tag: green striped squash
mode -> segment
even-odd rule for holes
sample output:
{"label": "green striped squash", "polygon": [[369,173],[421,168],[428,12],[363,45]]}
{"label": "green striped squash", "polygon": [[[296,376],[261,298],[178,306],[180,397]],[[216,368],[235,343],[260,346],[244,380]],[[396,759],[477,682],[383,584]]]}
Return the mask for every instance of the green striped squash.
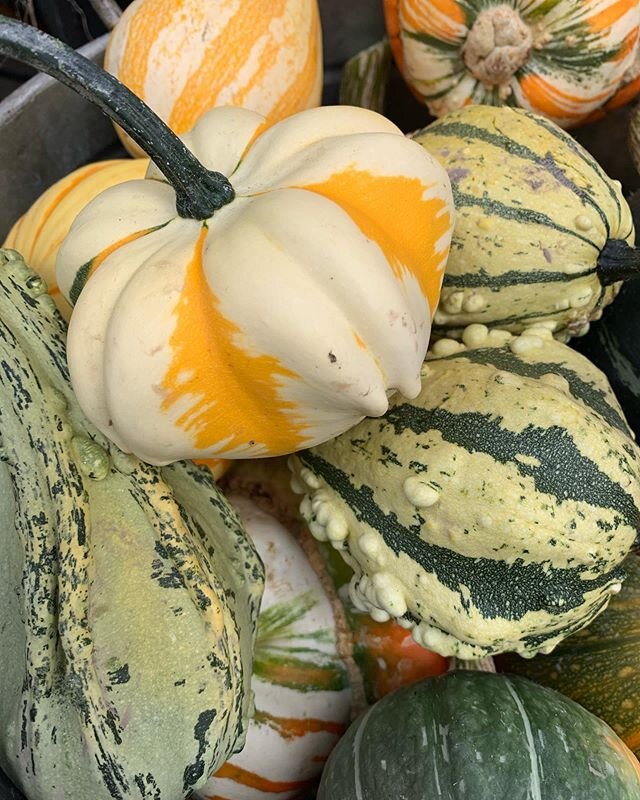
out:
{"label": "green striped squash", "polygon": [[250,703],[249,681],[263,578],[262,564],[237,515],[218,490],[208,470],[185,462],[157,470],[113,448],[83,417],[70,386],[65,353],[66,329],[43,280],[28,268],[15,251],[0,251],[0,411],[1,415],[0,516],[0,766],[30,800],[109,800],[181,798],[198,786],[244,742]]}
{"label": "green striped squash", "polygon": [[622,196],[620,182],[610,180],[597,163],[576,141],[546,118],[519,109],[504,107],[470,106],[447,115],[412,136],[444,165],[452,184],[456,215],[453,240],[434,328],[437,335],[459,336],[467,324],[478,323],[519,332],[529,326],[543,324],[564,340],[587,332],[590,321],[598,318],[617,293],[624,270],[620,263],[635,240],[630,208]]}
{"label": "green striped squash", "polygon": [[499,347],[486,346],[492,338],[486,327],[476,325],[466,331],[466,344],[442,339],[423,369],[423,390],[413,402],[396,395],[384,417],[367,420],[335,439],[290,459],[297,481],[307,491],[300,508],[316,538],[331,540],[355,571],[350,590],[354,602],[377,619],[398,618],[421,644],[444,655],[475,658],[510,650],[529,655],[549,651],[561,640],[589,623],[621,588],[621,563],[633,544],[640,522],[640,457],[605,377],[585,358],[553,338],[547,329],[533,329]]}
{"label": "green striped squash", "polygon": [[459,671],[406,687],[382,699],[352,725],[328,759],[317,800],[636,800],[640,795],[640,763],[606,724],[564,696],[521,678],[482,672]]}

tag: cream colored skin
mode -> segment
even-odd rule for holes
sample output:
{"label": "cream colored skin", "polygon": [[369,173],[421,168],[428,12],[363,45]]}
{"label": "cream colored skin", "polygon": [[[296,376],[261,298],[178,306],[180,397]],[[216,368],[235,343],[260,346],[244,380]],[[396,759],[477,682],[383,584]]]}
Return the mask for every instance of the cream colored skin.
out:
{"label": "cream colored skin", "polygon": [[[637,532],[628,524],[617,525],[615,509],[595,509],[582,501],[561,501],[535,486],[532,477],[523,477],[513,463],[500,463],[480,449],[472,452],[444,439],[436,429],[418,435],[408,428],[396,434],[391,424],[381,432],[377,420],[366,420],[349,433],[311,451],[346,473],[355,488],[372,487],[373,501],[385,515],[393,513],[404,528],[418,525],[420,539],[467,557],[562,568],[583,568],[582,579],[591,580],[619,565],[633,544]],[[354,603],[380,621],[393,617],[412,629],[417,642],[442,654],[470,658],[513,650],[527,656],[551,651],[560,640],[584,626],[607,605],[609,596],[621,590],[616,577],[585,593],[581,604],[558,613],[532,610],[515,620],[481,614],[465,585],[450,588],[403,551],[396,555],[379,534],[319,475],[294,456],[289,460],[293,471],[292,489],[306,493],[300,508],[316,538],[332,541],[355,571],[350,590]],[[557,425],[568,429],[579,451],[622,486],[640,508],[640,478],[637,461],[629,457],[626,448],[635,449],[630,437],[611,426],[573,394],[565,377],[552,369],[538,380],[463,359],[469,348],[501,345],[531,364],[542,362],[567,367],[605,396],[608,404],[621,413],[604,376],[581,356],[552,338],[550,330],[539,327],[517,337],[474,324],[466,330],[463,342],[445,339],[435,343],[434,359],[459,353],[460,359],[426,361],[423,371],[425,388],[413,405],[427,409],[438,408],[457,413],[470,409],[501,420],[501,428],[518,434],[533,423],[545,430]],[[526,638],[547,636],[538,647]],[[408,610],[418,621],[414,623],[401,618]],[[396,455],[392,460],[384,457],[386,446]],[[571,465],[558,462],[558,470],[571,470]]]}
{"label": "cream colored skin", "polygon": [[[258,370],[252,366],[225,384],[226,399],[219,392],[193,430],[183,424],[210,388],[204,375],[196,375],[200,394],[185,391],[167,408],[167,376],[175,354],[176,308],[186,295],[187,274],[204,225],[177,216],[174,191],[153,168],[147,180],[129,182],[109,189],[89,204],[77,218],[58,255],[57,276],[62,293],[68,297],[78,270],[99,254],[110,252],[82,290],[71,319],[68,344],[70,372],[79,403],[92,422],[121,448],[157,465],[185,458],[243,458],[282,454],[324,441],[355,425],[363,417],[384,414],[394,390],[414,398],[420,389],[419,371],[426,349],[450,241],[453,212],[449,181],[443,169],[420,145],[405,138],[395,125],[374,112],[348,107],[326,107],[304,111],[270,128],[251,143],[265,120],[259,115],[243,109],[213,109],[184,140],[205,166],[229,176],[237,198],[207,221],[202,257],[205,290],[217,316],[190,331],[185,343],[195,365],[185,364],[183,379],[208,367],[207,337],[233,354],[223,366],[231,375],[238,359],[263,366],[267,358],[278,368],[256,387],[245,384]],[[274,414],[239,442],[234,408],[246,391],[262,414]],[[419,265],[402,263],[406,239],[397,226],[406,222],[408,211],[412,229],[427,241],[433,235],[433,253],[421,253]],[[221,419],[217,435],[200,436],[198,424]],[[378,241],[363,226],[384,220]],[[124,245],[123,239],[159,225],[165,226]],[[276,428],[284,442],[274,447],[267,438]],[[342,205],[321,192],[339,194]],[[201,302],[202,295],[188,299],[192,305]],[[410,199],[400,204],[406,187]]]}

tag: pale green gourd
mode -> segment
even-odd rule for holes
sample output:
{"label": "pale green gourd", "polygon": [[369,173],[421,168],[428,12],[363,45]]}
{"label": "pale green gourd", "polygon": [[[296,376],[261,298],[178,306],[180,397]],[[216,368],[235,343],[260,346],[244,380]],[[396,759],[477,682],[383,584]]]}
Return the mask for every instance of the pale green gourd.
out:
{"label": "pale green gourd", "polygon": [[113,448],[83,417],[70,388],[65,355],[65,326],[46,290],[45,282],[28,268],[15,251],[0,251],[0,400],[2,447],[0,476],[0,766],[30,800],[152,800],[176,800],[204,782],[244,741],[250,702],[249,681],[258,607],[263,585],[263,566],[241,523],[205,469],[183,462],[164,469],[153,468]]}

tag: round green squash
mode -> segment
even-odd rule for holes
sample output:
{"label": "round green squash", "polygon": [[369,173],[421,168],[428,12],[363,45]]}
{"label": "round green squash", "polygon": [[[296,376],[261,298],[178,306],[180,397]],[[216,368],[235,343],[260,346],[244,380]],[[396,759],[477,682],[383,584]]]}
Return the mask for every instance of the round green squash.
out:
{"label": "round green squash", "polygon": [[630,209],[622,194],[620,183],[609,179],[597,162],[572,137],[547,119],[521,109],[474,105],[446,115],[412,136],[443,164],[451,180],[456,213],[452,246],[434,326],[435,334],[460,337],[467,324],[479,323],[518,332],[542,323],[564,340],[587,332],[590,320],[598,318],[620,289],[619,279],[638,272],[638,263],[629,271],[627,259],[633,256],[634,230]]}
{"label": "round green squash", "polygon": [[640,795],[640,766],[632,753],[606,724],[564,696],[518,677],[508,677],[485,672],[460,671],[420,682],[386,696],[352,724],[327,761],[317,800],[542,800],[636,800]]}
{"label": "round green squash", "polygon": [[354,603],[380,621],[393,616],[412,629],[417,642],[439,653],[469,659],[509,651],[531,654],[551,651],[559,641],[589,623],[621,588],[622,564],[640,529],[640,454],[605,377],[590,362],[541,328],[513,338],[501,347],[488,346],[498,333],[476,325],[466,331],[465,344],[448,339],[439,341],[423,369],[423,390],[414,401],[396,395],[384,417],[365,420],[342,436],[291,458],[295,490],[306,492],[300,508],[316,538],[331,540],[355,571],[350,588]]}
{"label": "round green squash", "polygon": [[613,598],[606,611],[585,628],[562,642],[551,656],[538,656],[527,661],[514,655],[502,656],[498,659],[499,670],[525,676],[538,683],[556,689],[574,700],[609,724],[634,753],[640,758],[640,558],[635,554],[628,557],[623,566],[627,575],[621,592]]}
{"label": "round green squash", "polygon": [[15,251],[0,251],[0,657],[0,766],[30,800],[108,800],[182,798],[199,785],[243,743],[248,723],[253,648],[263,579],[262,563],[236,514],[215,485],[207,469],[183,462],[159,470],[113,448],[82,416],[70,386],[65,353],[66,328],[42,279],[29,269]]}

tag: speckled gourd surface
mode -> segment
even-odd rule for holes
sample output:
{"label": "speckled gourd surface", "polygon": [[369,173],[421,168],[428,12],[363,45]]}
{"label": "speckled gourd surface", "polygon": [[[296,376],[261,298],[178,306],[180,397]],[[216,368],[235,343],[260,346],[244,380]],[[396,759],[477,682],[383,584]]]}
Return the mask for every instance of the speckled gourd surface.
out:
{"label": "speckled gourd surface", "polygon": [[591,155],[549,119],[519,109],[488,106],[470,106],[447,115],[412,136],[445,166],[452,184],[456,216],[453,239],[434,327],[435,334],[459,337],[467,324],[480,323],[517,332],[542,323],[562,339],[584,334],[618,292],[620,283],[603,286],[596,266],[607,241],[617,239],[634,244],[634,229],[630,209],[622,194],[620,183],[609,178]]}
{"label": "speckled gourd surface", "polygon": [[163,469],[152,468],[114,448],[82,417],[70,387],[65,357],[65,327],[43,282],[14,251],[0,251],[0,398],[2,445],[0,482],[0,765],[30,800],[142,798],[180,798],[202,782],[244,741],[250,702],[251,656],[263,579],[262,564],[241,523],[204,468],[181,462]]}
{"label": "speckled gourd surface", "polygon": [[636,800],[640,794],[640,766],[633,754],[605,723],[568,698],[518,677],[471,671],[457,671],[406,687],[386,696],[352,724],[329,758],[318,793],[318,800],[466,800]]}
{"label": "speckled gourd surface", "polygon": [[621,588],[621,563],[633,544],[640,521],[640,455],[606,379],[590,362],[540,328],[515,338],[503,332],[503,346],[490,346],[497,334],[475,325],[464,335],[468,344],[443,339],[423,367],[424,391],[413,402],[396,395],[385,417],[366,420],[339,438],[291,458],[294,489],[306,493],[300,508],[316,538],[332,541],[355,571],[350,590],[355,603],[380,621],[393,616],[412,629],[417,642],[442,654],[470,658],[513,650],[525,655],[550,651],[560,640],[589,623]]}

